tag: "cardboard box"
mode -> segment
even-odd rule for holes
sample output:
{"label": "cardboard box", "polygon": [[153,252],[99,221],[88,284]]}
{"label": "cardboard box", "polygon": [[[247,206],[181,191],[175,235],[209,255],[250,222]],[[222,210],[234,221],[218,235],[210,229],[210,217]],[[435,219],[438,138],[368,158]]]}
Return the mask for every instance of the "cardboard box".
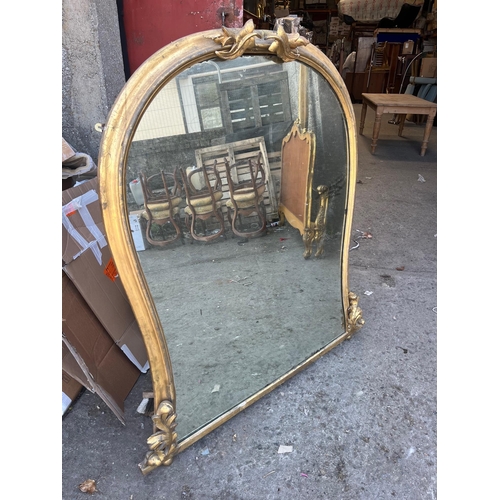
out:
{"label": "cardboard box", "polygon": [[[87,376],[65,342],[63,337],[62,346],[62,359],[63,381],[63,390],[64,388],[64,374],[66,374],[78,383],[83,387],[87,387],[89,384],[87,378]],[[63,335],[64,338],[64,332]]]}
{"label": "cardboard box", "polygon": [[71,405],[80,394],[84,387],[80,382],[75,379],[63,369],[62,372],[62,415],[64,415]]}
{"label": "cardboard box", "polygon": [[62,311],[63,369],[70,375],[92,392],[97,393],[120,420],[124,424],[124,401],[140,376],[140,371],[136,368],[108,334],[105,329],[71,280],[63,272],[62,277]]}
{"label": "cardboard box", "polygon": [[74,284],[109,335],[141,372],[146,373],[149,368],[147,353],[141,333],[122,283],[116,269],[106,237],[98,194],[98,178],[86,182],[62,192],[63,229],[62,234],[62,252],[63,270]]}
{"label": "cardboard box", "polygon": [[437,58],[431,57],[426,57],[421,60],[420,72],[419,76],[429,78],[437,78]]}

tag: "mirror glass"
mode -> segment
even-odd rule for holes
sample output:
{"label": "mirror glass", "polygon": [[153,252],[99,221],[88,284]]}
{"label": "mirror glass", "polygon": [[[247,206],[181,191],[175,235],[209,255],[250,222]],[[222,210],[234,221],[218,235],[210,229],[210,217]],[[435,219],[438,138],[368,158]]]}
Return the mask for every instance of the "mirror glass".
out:
{"label": "mirror glass", "polygon": [[[341,251],[346,202],[346,179],[348,168],[348,150],[345,117],[335,93],[324,77],[310,67],[299,62],[282,62],[270,56],[244,56],[233,60],[214,59],[194,64],[164,84],[149,104],[135,131],[127,159],[127,201],[136,249],[162,324],[171,357],[176,393],[177,431],[180,441],[288,372],[345,332],[341,291]],[[282,149],[295,123],[312,138],[310,216],[313,221],[324,207],[327,211],[323,256],[304,258],[304,243],[299,229],[279,217],[282,194]],[[252,167],[260,163],[267,179],[259,206],[265,210],[265,229],[257,212],[237,214],[238,234],[232,232],[227,205],[230,196],[227,179],[226,160],[234,184],[250,178]],[[197,188],[204,188],[215,163],[223,193],[215,200],[223,215],[224,233],[219,218],[196,219],[195,233],[203,239],[193,237],[184,185],[187,178]],[[327,186],[328,204],[322,206],[317,186]],[[158,201],[158,209],[168,213],[146,212],[144,203]],[[141,174],[149,193],[146,201],[141,186]],[[150,216],[151,245],[145,237]],[[160,173],[164,170],[168,197]],[[208,167],[207,179],[201,168],[202,164]]]}

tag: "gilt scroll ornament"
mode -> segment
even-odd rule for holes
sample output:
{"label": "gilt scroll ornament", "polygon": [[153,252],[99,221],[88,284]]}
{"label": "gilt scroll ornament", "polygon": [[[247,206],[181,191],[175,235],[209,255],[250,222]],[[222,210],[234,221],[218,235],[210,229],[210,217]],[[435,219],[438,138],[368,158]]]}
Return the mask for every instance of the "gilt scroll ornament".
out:
{"label": "gilt scroll ornament", "polygon": [[156,413],[152,418],[154,425],[159,431],[155,433],[148,438],[147,443],[151,451],[147,453],[145,459],[139,465],[143,474],[147,474],[159,466],[163,465],[167,466],[171,464],[177,447],[177,434],[174,430],[177,424],[175,421],[176,415],[174,408],[171,402],[165,400],[160,403]]}
{"label": "gilt scroll ornament", "polygon": [[346,338],[350,339],[354,333],[360,329],[364,325],[365,321],[362,317],[362,309],[358,306],[359,298],[357,295],[350,291],[348,295],[349,305],[347,312],[346,328],[348,334]]}
{"label": "gilt scroll ornament", "polygon": [[246,52],[250,52],[255,49],[261,50],[264,49],[277,56],[284,62],[289,62],[299,58],[299,53],[295,50],[300,46],[304,46],[310,43],[308,40],[298,34],[287,34],[280,24],[276,33],[265,33],[261,31],[254,30],[255,26],[253,20],[248,20],[241,30],[233,29],[222,27],[222,33],[213,37],[214,41],[222,46],[222,49],[214,52],[220,58],[226,60],[234,59],[241,56]]}

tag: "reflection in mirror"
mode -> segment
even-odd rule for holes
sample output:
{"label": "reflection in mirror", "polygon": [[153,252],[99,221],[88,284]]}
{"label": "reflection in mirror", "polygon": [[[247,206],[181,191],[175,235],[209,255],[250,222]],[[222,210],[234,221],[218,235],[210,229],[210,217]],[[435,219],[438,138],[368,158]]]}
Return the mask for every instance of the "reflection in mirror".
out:
{"label": "reflection in mirror", "polygon": [[177,433],[180,441],[279,378],[345,332],[341,291],[341,247],[347,194],[348,150],[345,117],[335,92],[321,74],[299,62],[280,62],[269,56],[245,56],[232,60],[213,60],[197,63],[167,82],[151,102],[136,129],[127,159],[127,202],[130,215],[140,220],[147,248],[137,252],[168,342],[176,390]]}

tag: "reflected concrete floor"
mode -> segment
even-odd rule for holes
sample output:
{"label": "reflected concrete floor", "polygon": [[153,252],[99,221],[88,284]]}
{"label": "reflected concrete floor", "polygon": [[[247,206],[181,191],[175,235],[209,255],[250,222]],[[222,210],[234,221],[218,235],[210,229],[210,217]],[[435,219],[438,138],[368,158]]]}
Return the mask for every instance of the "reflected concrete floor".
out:
{"label": "reflected concrete floor", "polygon": [[183,245],[177,241],[166,247],[154,247],[138,253],[166,336],[173,368],[177,401],[177,431],[180,439],[244,400],[286,373],[343,333],[342,309],[340,291],[340,238],[326,240],[324,257],[303,259],[304,246],[299,231],[286,224],[282,227],[271,227],[264,236],[249,239],[233,237],[231,233],[210,243],[189,240]]}

